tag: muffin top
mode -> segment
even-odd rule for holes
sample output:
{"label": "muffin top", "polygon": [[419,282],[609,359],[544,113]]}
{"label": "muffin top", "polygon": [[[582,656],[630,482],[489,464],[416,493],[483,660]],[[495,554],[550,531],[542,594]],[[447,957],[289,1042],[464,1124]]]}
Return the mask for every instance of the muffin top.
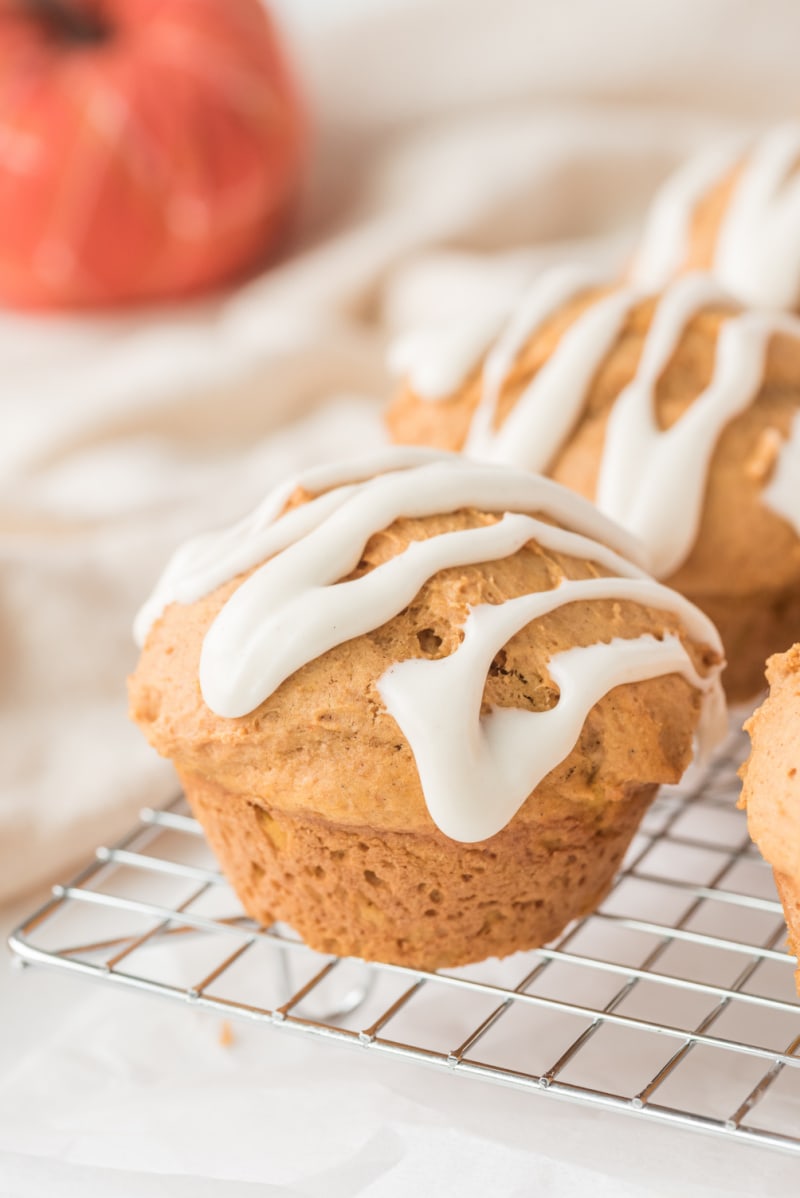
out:
{"label": "muffin top", "polygon": [[753,742],[749,759],[742,768],[743,788],[740,804],[747,809],[749,831],[764,857],[777,872],[795,879],[800,878],[800,644],[796,644],[787,653],[772,655],[767,665],[767,678],[770,688],[769,695],[745,726]]}
{"label": "muffin top", "polygon": [[586,272],[565,267],[542,275],[490,348],[476,340],[469,368],[447,371],[446,365],[466,362],[462,347],[446,336],[400,343],[394,363],[405,379],[386,416],[395,441],[431,445],[543,472],[590,499],[641,539],[650,572],[695,596],[776,591],[800,585],[800,327],[800,319],[788,314],[744,311],[707,275],[686,275],[659,295],[601,283]]}
{"label": "muffin top", "polygon": [[277,806],[350,822],[405,829],[433,822],[447,835],[466,842],[487,839],[543,795],[584,801],[637,784],[676,780],[687,763],[695,730],[712,737],[719,725],[721,648],[714,626],[692,604],[649,578],[635,563],[636,544],[579,496],[537,476],[428,451],[391,450],[373,459],[310,472],[282,487],[237,527],[193,541],[177,552],[136,623],[143,654],[130,684],[132,714],[158,750],[174,759],[180,770],[212,776],[237,793],[268,796]]}

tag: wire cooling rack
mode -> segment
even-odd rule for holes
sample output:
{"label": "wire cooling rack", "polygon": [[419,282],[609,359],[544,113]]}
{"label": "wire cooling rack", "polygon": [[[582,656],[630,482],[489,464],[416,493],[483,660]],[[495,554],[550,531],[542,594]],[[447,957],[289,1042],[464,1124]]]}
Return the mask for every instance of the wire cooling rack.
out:
{"label": "wire cooling rack", "polygon": [[97,849],[95,860],[10,936],[11,949],[25,962],[52,966],[270,1025],[565,1099],[583,1102],[800,1153],[800,1009],[793,986],[794,959],[784,952],[785,927],[769,871],[748,839],[744,815],[735,809],[736,769],[746,752],[739,734],[701,777],[661,792],[633,844],[612,892],[596,913],[570,926],[555,943],[536,951],[436,974],[318,955],[283,926],[259,927],[243,914],[181,799],[164,809],[142,811],[140,824],[114,847]]}

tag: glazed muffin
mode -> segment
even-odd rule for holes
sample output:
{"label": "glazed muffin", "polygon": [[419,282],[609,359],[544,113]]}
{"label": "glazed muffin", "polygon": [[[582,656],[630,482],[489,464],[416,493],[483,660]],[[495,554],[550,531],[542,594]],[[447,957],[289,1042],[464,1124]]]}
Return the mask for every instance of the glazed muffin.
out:
{"label": "glazed muffin", "polygon": [[711,272],[745,306],[798,310],[800,302],[800,125],[786,124],[749,139],[738,138],[703,152],[685,164],[662,186],[652,205],[629,273],[634,284],[659,291],[680,273],[699,270]]}
{"label": "glazed muffin", "polygon": [[[743,787],[740,805],[747,808],[749,833],[767,862],[771,865],[787,921],[790,946],[795,956],[800,956],[800,643],[785,653],[773,656],[768,662],[767,674],[770,690],[767,698],[745,726],[751,738],[751,753],[741,772]],[[795,976],[800,994],[800,969]]]}
{"label": "glazed muffin", "polygon": [[657,785],[677,781],[690,758],[695,734],[712,738],[725,718],[719,678],[722,646],[710,621],[683,598],[656,583],[628,559],[633,542],[583,499],[540,477],[431,452],[391,450],[368,461],[309,473],[270,496],[252,516],[231,530],[192,542],[176,555],[137,622],[142,655],[130,683],[131,715],[157,750],[174,761],[189,802],[247,912],[260,923],[285,920],[316,950],[427,968],[450,966],[541,945],[602,900]]}
{"label": "glazed muffin", "polygon": [[[650,571],[703,608],[719,627],[729,660],[724,684],[732,700],[747,700],[763,686],[763,660],[778,647],[800,637],[800,319],[787,314],[742,311],[708,276],[688,275],[657,296],[606,284],[571,268],[549,272],[538,281],[488,352],[480,344],[462,377],[448,373],[448,344],[405,342],[395,360],[405,377],[386,417],[395,441],[430,445],[545,473],[591,500],[641,539]],[[438,374],[451,389],[448,394],[423,394],[419,379],[434,377],[431,362],[443,358]]]}

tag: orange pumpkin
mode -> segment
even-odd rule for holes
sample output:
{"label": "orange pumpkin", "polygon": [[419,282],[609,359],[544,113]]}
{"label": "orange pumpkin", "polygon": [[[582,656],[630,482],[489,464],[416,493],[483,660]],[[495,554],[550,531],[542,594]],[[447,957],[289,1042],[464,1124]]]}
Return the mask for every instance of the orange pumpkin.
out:
{"label": "orange pumpkin", "polygon": [[30,309],[77,308],[169,299],[203,292],[249,274],[264,264],[296,198],[307,145],[307,128],[302,103],[275,30],[260,0],[0,0],[0,304]]}

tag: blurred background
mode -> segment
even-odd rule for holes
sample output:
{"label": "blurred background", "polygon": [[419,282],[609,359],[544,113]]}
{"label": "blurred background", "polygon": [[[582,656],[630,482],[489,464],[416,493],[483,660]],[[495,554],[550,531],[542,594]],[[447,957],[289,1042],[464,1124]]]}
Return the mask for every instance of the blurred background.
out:
{"label": "blurred background", "polygon": [[3,773],[0,795],[0,900],[19,895],[63,873],[94,844],[117,835],[143,803],[157,804],[173,793],[173,777],[126,721],[125,677],[136,659],[130,624],[170,552],[184,536],[240,515],[277,479],[303,465],[364,450],[382,441],[380,411],[393,385],[386,368],[386,346],[400,331],[508,305],[545,262],[573,258],[622,270],[653,189],[687,154],[727,133],[797,116],[800,9],[792,3],[698,0],[643,4],[638,0],[380,0],[272,0],[268,24],[258,0],[1,0],[0,13],[0,706]]}

